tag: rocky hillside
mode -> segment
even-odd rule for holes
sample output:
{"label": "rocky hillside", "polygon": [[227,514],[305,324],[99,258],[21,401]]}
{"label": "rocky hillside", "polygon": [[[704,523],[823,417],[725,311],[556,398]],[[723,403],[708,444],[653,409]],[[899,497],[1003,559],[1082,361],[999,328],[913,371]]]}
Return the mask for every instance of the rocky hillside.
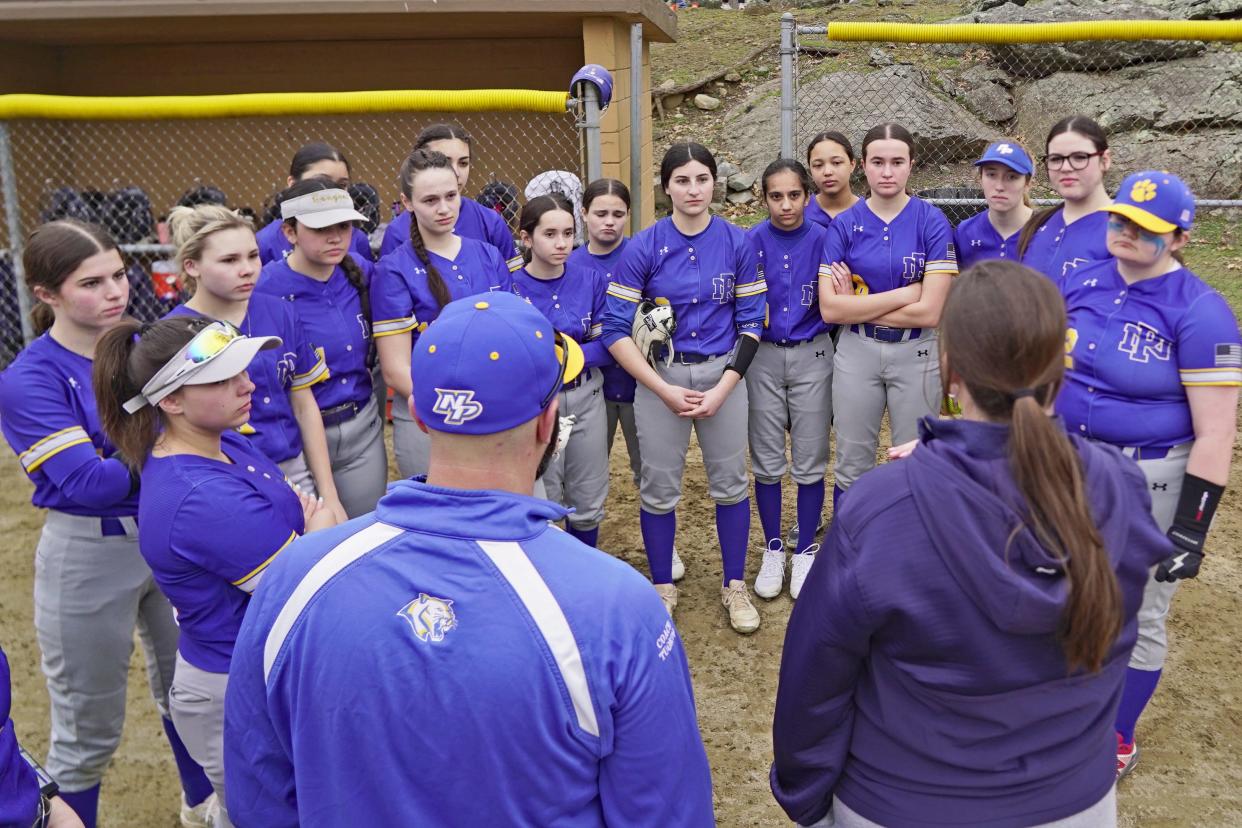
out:
{"label": "rocky hillside", "polygon": [[[875,122],[892,119],[908,125],[919,140],[917,186],[970,186],[971,162],[989,141],[1001,136],[1019,139],[1038,153],[1049,125],[1065,115],[1082,112],[1098,119],[1111,134],[1116,175],[1145,166],[1167,167],[1186,177],[1201,197],[1242,198],[1242,47],[1236,44],[1154,42],[931,46],[908,44],[831,43],[821,37],[805,37],[800,45],[797,145],[818,130],[836,128],[856,139]],[[787,4],[752,1],[744,13],[700,9],[680,13],[681,43],[653,48],[653,81],[661,88],[655,139],[660,149],[678,138],[695,137],[722,151],[739,169],[731,196],[732,212],[748,212],[746,179],[757,175],[779,150],[779,15],[792,8],[802,25],[852,20],[916,22],[1033,22],[1117,19],[1193,19],[1242,16],[1242,0],[1052,0],[1026,4],[978,0],[967,4],[887,0],[834,3],[812,0]]]}

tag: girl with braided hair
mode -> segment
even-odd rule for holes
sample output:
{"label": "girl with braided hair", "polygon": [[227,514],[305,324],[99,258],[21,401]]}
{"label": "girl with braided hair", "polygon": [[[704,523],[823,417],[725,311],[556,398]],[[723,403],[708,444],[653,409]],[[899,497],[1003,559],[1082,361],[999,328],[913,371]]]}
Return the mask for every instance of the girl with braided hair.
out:
{"label": "girl with braided hair", "polygon": [[[473,157],[473,141],[469,133],[458,124],[436,123],[426,127],[418,134],[413,149],[439,153],[447,158],[457,181],[459,193],[459,209],[454,231],[459,236],[478,240],[491,245],[499,251],[511,273],[523,265],[523,256],[516,246],[510,228],[500,213],[483,205],[466,195]],[[409,238],[413,217],[409,212],[402,212],[387,226],[380,249],[381,257],[405,245]]]}
{"label": "girl with braided hair", "polygon": [[380,408],[373,391],[371,365],[373,361],[369,288],[371,265],[347,254],[354,221],[360,218],[347,191],[325,177],[315,177],[295,183],[280,195],[283,236],[290,245],[290,255],[266,263],[255,291],[292,302],[306,327],[315,332],[315,341],[323,350],[330,379],[311,387],[323,421],[332,472],[345,513],[351,518],[371,512],[387,486],[387,461]]}
{"label": "girl with braided hair", "polygon": [[413,419],[407,402],[411,389],[411,353],[415,339],[451,300],[480,293],[511,290],[512,282],[508,267],[495,246],[455,233],[462,202],[457,176],[447,155],[417,148],[403,163],[398,177],[402,203],[410,215],[410,238],[380,260],[370,286],[375,340],[385,382],[393,389],[394,449],[400,473],[404,478],[426,473],[429,460],[429,441]]}

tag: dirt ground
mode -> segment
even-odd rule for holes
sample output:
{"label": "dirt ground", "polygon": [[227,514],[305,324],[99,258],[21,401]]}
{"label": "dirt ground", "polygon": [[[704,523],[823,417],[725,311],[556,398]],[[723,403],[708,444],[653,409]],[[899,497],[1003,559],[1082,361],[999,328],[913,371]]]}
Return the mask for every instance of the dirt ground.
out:
{"label": "dirt ground", "polygon": [[[1202,577],[1183,586],[1175,602],[1171,623],[1172,652],[1162,685],[1140,728],[1143,762],[1120,789],[1121,826],[1158,828],[1242,825],[1242,800],[1236,761],[1242,746],[1242,679],[1236,667],[1238,642],[1242,637],[1242,482],[1236,470],[1212,533],[1211,554]],[[760,605],[764,625],[753,637],[734,635],[718,600],[720,562],[714,534],[714,514],[696,448],[691,447],[686,498],[679,512],[678,548],[688,567],[676,618],[693,672],[699,720],[713,773],[717,819],[721,826],[777,826],[789,824],[767,790],[767,770],[771,757],[770,728],[783,636],[791,604],[787,595]],[[29,505],[30,487],[12,454],[5,449],[0,460],[0,537],[9,538],[0,551],[0,641],[13,667],[15,727],[20,738],[38,756],[46,750],[48,706],[32,624],[33,553],[43,516]],[[174,766],[145,683],[139,653],[131,661],[127,723],[122,744],[108,773],[101,804],[101,826],[176,828],[178,789]],[[600,545],[647,573],[637,525],[637,493],[629,477],[620,436],[612,458],[612,491]],[[757,516],[752,523],[752,551],[761,548]],[[753,552],[748,563],[748,581],[758,568],[759,555]],[[786,524],[793,520],[791,499],[787,497]]]}

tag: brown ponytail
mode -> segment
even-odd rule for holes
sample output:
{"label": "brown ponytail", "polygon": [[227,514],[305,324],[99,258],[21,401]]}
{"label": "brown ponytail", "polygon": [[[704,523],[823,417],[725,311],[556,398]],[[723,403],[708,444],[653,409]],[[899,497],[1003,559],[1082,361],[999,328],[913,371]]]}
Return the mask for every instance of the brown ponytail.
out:
{"label": "brown ponytail", "polygon": [[52,308],[36,298],[33,290],[38,286],[50,293],[56,293],[68,277],[87,259],[100,253],[118,249],[117,244],[102,227],[75,219],[66,218],[44,224],[36,228],[27,239],[22,258],[25,282],[35,302],[31,312],[32,326],[36,335],[42,334],[52,326],[55,318]]}
{"label": "brown ponytail", "polygon": [[[422,149],[415,149],[402,164],[399,176],[399,186],[407,199],[413,200],[413,182],[417,173],[430,169],[442,169],[453,172],[451,163],[447,157],[441,153]],[[410,214],[410,242],[416,256],[425,268],[429,288],[440,309],[452,301],[452,296],[441,275],[430,259],[415,216]]]}
{"label": "brown ponytail", "polygon": [[1045,411],[1055,399],[1063,378],[1066,317],[1062,298],[1051,281],[1027,267],[1007,260],[988,260],[970,268],[957,279],[945,304],[939,332],[945,357],[941,378],[946,388],[951,378],[963,382],[974,403],[991,419],[1011,422],[1009,453],[1011,469],[1028,511],[1028,524],[1043,546],[1063,562],[1068,583],[1068,596],[1059,634],[1069,667],[1098,673],[1121,628],[1122,606],[1119,584],[1088,506],[1080,460],[1068,437]]}
{"label": "brown ponytail", "polygon": [[146,406],[131,414],[123,409],[124,402],[137,395],[156,372],[200,331],[212,323],[211,319],[185,316],[168,318],[151,324],[140,324],[132,320],[122,321],[101,336],[95,347],[92,379],[100,422],[106,437],[115,445],[122,460],[136,472],[140,471],[151,451],[162,427],[161,416],[158,407]]}

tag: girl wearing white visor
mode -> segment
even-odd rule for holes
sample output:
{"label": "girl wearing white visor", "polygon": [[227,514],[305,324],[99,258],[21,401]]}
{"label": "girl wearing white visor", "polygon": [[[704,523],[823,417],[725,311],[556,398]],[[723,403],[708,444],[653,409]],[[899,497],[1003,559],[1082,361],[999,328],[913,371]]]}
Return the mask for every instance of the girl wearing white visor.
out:
{"label": "girl wearing white visor", "polygon": [[232,825],[224,809],[223,706],[233,646],[250,597],[270,562],[303,532],[335,525],[337,520],[321,499],[296,492],[277,466],[235,429],[250,418],[252,384],[246,370],[259,351],[280,347],[279,337],[246,337],[228,323],[197,317],[175,317],[145,325],[125,321],[105,334],[97,345],[94,372],[97,404],[103,428],[125,462],[142,476],[138,513],[140,551],[177,614],[181,633],[170,700],[172,720],[189,753],[203,766],[222,807],[213,825],[219,828]]}
{"label": "girl wearing white visor", "polygon": [[373,391],[371,368],[374,364],[369,289],[371,264],[360,265],[348,252],[352,221],[362,220],[347,192],[325,178],[315,177],[295,183],[281,195],[282,231],[291,248],[290,255],[268,262],[263,268],[255,291],[290,302],[307,330],[313,332],[315,344],[322,349],[329,379],[311,386],[322,419],[333,478],[347,517],[353,518],[372,511],[387,487],[387,463],[380,406]]}

